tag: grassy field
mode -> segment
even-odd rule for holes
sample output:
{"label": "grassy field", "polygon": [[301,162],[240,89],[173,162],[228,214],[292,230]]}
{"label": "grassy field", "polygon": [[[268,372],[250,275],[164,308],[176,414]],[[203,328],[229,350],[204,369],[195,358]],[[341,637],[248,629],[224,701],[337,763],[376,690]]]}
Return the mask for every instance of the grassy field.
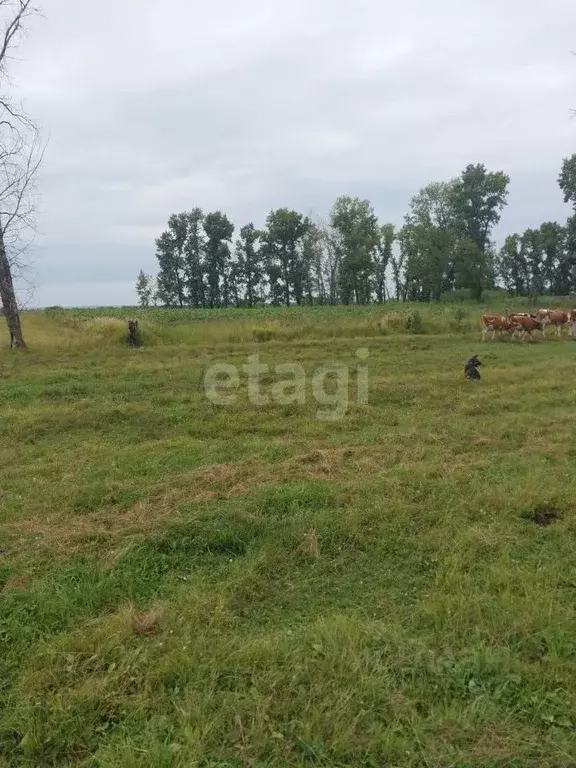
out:
{"label": "grassy field", "polygon": [[[576,418],[574,381],[576,346],[569,340],[480,343],[479,307],[439,305],[386,316],[382,308],[230,311],[52,310],[23,316],[29,352],[0,351],[0,767],[212,768],[326,766],[381,768],[565,768],[576,766]],[[302,363],[308,376],[305,404],[251,404],[243,374],[234,404],[218,406],[205,397],[202,379],[214,361],[241,366],[256,352],[264,364]],[[322,421],[308,385],[322,362],[340,362],[350,367],[350,406],[342,419]],[[369,403],[356,402],[358,349],[368,348]],[[140,317],[145,347],[134,351],[121,344],[130,317]],[[481,383],[465,382],[462,363],[475,352],[483,362]],[[264,392],[285,378],[273,369],[264,376]]]}

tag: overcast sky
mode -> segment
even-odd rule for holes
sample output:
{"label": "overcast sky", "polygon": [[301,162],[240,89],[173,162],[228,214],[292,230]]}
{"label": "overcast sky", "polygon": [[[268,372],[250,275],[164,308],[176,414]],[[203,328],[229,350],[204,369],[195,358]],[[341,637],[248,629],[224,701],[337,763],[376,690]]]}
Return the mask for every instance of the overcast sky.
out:
{"label": "overcast sky", "polygon": [[306,213],[325,214],[338,194],[369,197],[382,220],[400,224],[410,198],[424,183],[454,177],[468,162],[484,162],[492,170],[504,169],[512,178],[509,203],[497,236],[549,220],[564,221],[568,214],[556,182],[562,158],[576,151],[576,121],[569,112],[576,104],[576,4],[571,0],[485,0],[475,3],[458,0],[404,0],[403,4],[369,0],[209,0],[99,0],[98,4],[71,0],[44,0],[44,19],[34,22],[12,72],[28,111],[38,119],[49,142],[41,178],[40,232],[35,244],[34,305],[135,304],[134,282],[140,268],[155,273],[154,240],[165,227],[169,214],[196,207],[224,210],[236,224],[262,223],[270,208],[287,205]]}

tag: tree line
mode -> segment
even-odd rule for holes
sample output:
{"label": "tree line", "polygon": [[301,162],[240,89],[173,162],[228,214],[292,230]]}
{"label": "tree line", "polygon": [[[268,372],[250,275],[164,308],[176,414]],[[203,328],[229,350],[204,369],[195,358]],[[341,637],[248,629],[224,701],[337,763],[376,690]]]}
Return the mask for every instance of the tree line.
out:
{"label": "tree line", "polygon": [[531,297],[547,293],[563,296],[576,291],[576,154],[563,161],[558,181],[564,200],[574,208],[566,223],[544,222],[537,228],[508,236],[499,251],[490,237],[507,204],[510,177],[502,171],[488,171],[484,164],[470,164],[453,180],[428,184],[412,197],[402,228],[380,222],[370,201],[343,195],[336,200],[325,220],[314,220],[298,211],[282,208],[270,212],[262,229],[249,222],[236,233],[235,226],[222,211],[205,213],[199,208],[169,216],[167,229],[156,239],[157,276],[140,273],[135,286],[141,306],[212,308],[233,306],[327,304],[366,304],[391,299],[430,302],[457,290],[467,292],[472,299],[480,300],[485,290],[502,286],[512,295]]}

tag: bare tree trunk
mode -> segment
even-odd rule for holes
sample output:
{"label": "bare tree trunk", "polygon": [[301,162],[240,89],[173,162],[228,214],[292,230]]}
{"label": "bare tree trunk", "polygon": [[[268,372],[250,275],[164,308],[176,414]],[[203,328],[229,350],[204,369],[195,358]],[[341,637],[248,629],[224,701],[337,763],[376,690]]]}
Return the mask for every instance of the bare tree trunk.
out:
{"label": "bare tree trunk", "polygon": [[4,239],[4,233],[0,229],[0,300],[2,303],[4,313],[10,336],[10,348],[18,347],[25,348],[26,346],[22,335],[19,311],[16,298],[10,266],[6,251]]}
{"label": "bare tree trunk", "polygon": [[19,45],[25,32],[26,23],[31,17],[40,15],[40,11],[34,4],[37,0],[0,0],[0,298],[10,337],[10,346],[25,348],[20,321],[19,309],[14,288],[14,277],[26,267],[21,257],[25,250],[24,232],[34,227],[36,176],[44,154],[39,141],[39,132],[34,123],[11,98],[6,88],[9,82],[7,65],[10,60],[10,51]]}

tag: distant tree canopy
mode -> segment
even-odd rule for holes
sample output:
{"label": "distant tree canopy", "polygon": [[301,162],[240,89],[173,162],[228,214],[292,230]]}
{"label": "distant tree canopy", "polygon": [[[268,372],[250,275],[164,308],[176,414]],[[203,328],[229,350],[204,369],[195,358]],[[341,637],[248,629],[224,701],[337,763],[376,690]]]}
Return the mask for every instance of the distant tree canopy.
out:
{"label": "distant tree canopy", "polygon": [[472,299],[480,300],[485,289],[503,286],[511,295],[533,297],[544,294],[565,295],[576,292],[576,154],[563,160],[558,182],[563,198],[574,209],[564,225],[548,221],[523,233],[508,235],[499,251],[491,237],[507,204],[510,179],[503,171],[488,171],[484,164],[468,165],[455,179],[427,184],[412,197],[401,228],[380,221],[370,201],[348,196],[338,197],[324,223],[316,222],[294,210],[282,207],[269,213],[261,230],[251,221],[240,228],[235,239],[235,226],[222,211],[204,213],[199,207],[170,216],[166,230],[156,239],[157,276],[139,273],[136,288],[141,305],[206,308],[235,306],[325,304],[367,304],[391,299],[429,302],[456,291],[467,291]]}

